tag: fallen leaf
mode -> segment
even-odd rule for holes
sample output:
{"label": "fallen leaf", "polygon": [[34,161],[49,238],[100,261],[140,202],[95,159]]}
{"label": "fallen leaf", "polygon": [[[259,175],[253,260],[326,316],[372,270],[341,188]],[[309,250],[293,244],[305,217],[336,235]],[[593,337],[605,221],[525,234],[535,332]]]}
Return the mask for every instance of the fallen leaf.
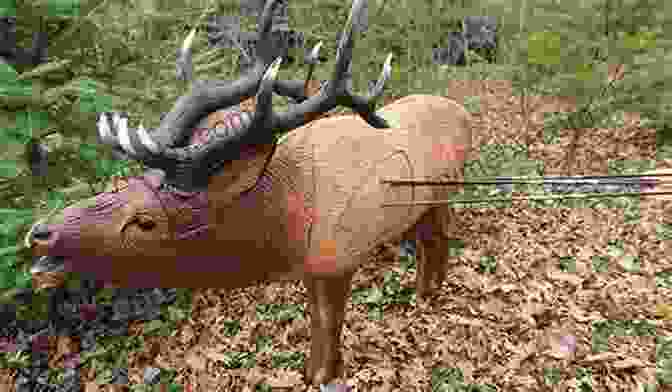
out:
{"label": "fallen leaf", "polygon": [[641,368],[645,367],[646,366],[643,362],[638,359],[634,358],[627,358],[625,359],[613,362],[612,366],[618,369]]}
{"label": "fallen leaf", "polygon": [[656,307],[655,314],[656,316],[665,320],[672,320],[672,304],[666,304],[662,303],[664,304],[658,304]]}
{"label": "fallen leaf", "polygon": [[604,352],[606,353],[602,353],[588,356],[583,360],[586,362],[603,362],[612,361],[620,359],[620,355],[616,353],[608,352]]}
{"label": "fallen leaf", "polygon": [[303,384],[302,375],[298,371],[290,370],[278,370],[275,375],[267,379],[266,383],[273,388],[289,388],[294,386]]}
{"label": "fallen leaf", "polygon": [[199,352],[195,349],[191,349],[186,353],[185,357],[185,361],[189,367],[193,369],[202,371],[206,369],[206,362],[204,356]]}

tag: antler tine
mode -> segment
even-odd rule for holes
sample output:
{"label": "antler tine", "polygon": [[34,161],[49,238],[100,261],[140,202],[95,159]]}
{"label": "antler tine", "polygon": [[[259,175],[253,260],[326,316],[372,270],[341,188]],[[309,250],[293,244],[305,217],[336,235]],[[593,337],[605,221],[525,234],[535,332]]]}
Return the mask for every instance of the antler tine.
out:
{"label": "antler tine", "polygon": [[309,66],[304,85],[304,91],[307,91],[308,84],[311,79],[316,65],[319,61],[319,53],[323,43],[322,41],[319,41],[308,54],[305,58],[305,61]]}
{"label": "antler tine", "polygon": [[262,78],[260,84],[256,97],[256,110],[248,129],[252,132],[257,133],[256,130],[261,129],[265,130],[272,129],[269,123],[272,118],[272,96],[273,86],[282,61],[282,57],[278,57],[269,67]]}
{"label": "antler tine", "polygon": [[279,95],[292,98],[297,103],[302,102],[309,98],[307,87],[312,77],[315,67],[319,60],[319,52],[324,42],[320,41],[311,50],[305,58],[305,61],[309,66],[305,81],[295,80],[276,80],[273,84],[273,92]]}
{"label": "antler tine", "polygon": [[192,45],[196,32],[196,28],[193,28],[189,34],[188,34],[178,52],[176,63],[176,78],[185,82],[191,82],[193,78]]}
{"label": "antler tine", "polygon": [[384,85],[391,76],[392,70],[391,64],[392,58],[391,52],[387,57],[380,75],[379,78],[375,84],[369,91],[369,96],[365,98],[357,96],[352,96],[352,106],[355,111],[363,117],[365,121],[376,128],[385,128],[390,127],[383,118],[375,114],[373,105],[381,96],[384,90]]}

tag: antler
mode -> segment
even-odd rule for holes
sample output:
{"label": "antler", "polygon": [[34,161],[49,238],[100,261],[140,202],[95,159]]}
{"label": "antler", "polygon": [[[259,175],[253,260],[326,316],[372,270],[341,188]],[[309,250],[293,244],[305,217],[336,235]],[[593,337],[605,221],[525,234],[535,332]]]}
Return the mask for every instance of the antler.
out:
{"label": "antler", "polygon": [[[127,158],[140,161],[149,167],[163,170],[166,174],[165,181],[172,186],[190,191],[206,188],[211,176],[227,163],[239,158],[241,151],[247,147],[274,142],[276,135],[300,127],[315,117],[310,114],[327,112],[339,105],[350,107],[372,126],[379,128],[389,127],[384,119],[374,113],[375,103],[382,93],[384,84],[391,74],[391,54],[387,57],[378,81],[366,97],[355,96],[348,88],[351,78],[350,68],[353,45],[353,23],[366,5],[366,0],[354,0],[351,10],[338,46],[335,69],[331,79],[321,90],[319,94],[306,99],[304,92],[304,82],[300,80],[275,81],[282,58],[271,61],[267,58],[272,12],[278,0],[267,0],[258,26],[259,34],[259,46],[255,53],[255,63],[246,74],[234,82],[218,81],[195,84],[190,93],[180,97],[155,131],[148,133],[141,125],[137,130],[128,128],[127,119],[115,114],[110,124],[107,113],[102,113],[98,122],[99,133],[102,141],[124,151]],[[187,146],[183,144],[199,120],[213,111],[236,105],[253,95],[256,89],[256,110],[253,114],[240,113],[240,127],[217,128],[213,140],[205,144]],[[274,90],[280,94],[297,98],[298,104],[294,105],[285,113],[275,113],[272,109],[272,94]],[[183,53],[188,49],[194,34],[190,34],[185,42]]]}

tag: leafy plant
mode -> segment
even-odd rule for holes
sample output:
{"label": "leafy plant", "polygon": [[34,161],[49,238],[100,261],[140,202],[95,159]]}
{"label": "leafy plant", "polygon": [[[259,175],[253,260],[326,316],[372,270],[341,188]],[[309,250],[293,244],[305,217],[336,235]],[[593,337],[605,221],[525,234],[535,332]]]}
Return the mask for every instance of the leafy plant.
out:
{"label": "leafy plant", "polygon": [[576,272],[576,260],[574,256],[562,256],[559,260],[559,265],[560,269],[564,272]]}
{"label": "leafy plant", "polygon": [[480,113],[481,111],[481,106],[480,97],[478,96],[470,96],[465,98],[464,105],[467,110],[471,113]]}
{"label": "leafy plant", "polygon": [[431,392],[451,392],[456,391],[491,392],[495,392],[498,390],[493,384],[473,384],[465,383],[462,371],[458,368],[436,368],[432,370],[431,383]]}
{"label": "leafy plant", "polygon": [[226,369],[250,368],[256,365],[255,354],[250,352],[227,352],[223,354],[221,361]]}
{"label": "leafy plant", "polygon": [[271,359],[273,369],[274,368],[282,368],[299,369],[303,368],[304,364],[304,353],[300,352],[282,352],[282,353],[274,353]]}
{"label": "leafy plant", "polygon": [[544,371],[544,383],[548,386],[552,386],[558,384],[561,378],[560,369],[556,368],[545,368]]}
{"label": "leafy plant", "polygon": [[241,329],[240,322],[237,320],[225,320],[223,328],[225,336],[231,337],[237,335],[238,333]]}
{"label": "leafy plant", "polygon": [[376,320],[381,319],[384,307],[388,305],[399,304],[414,304],[416,300],[415,288],[402,287],[400,279],[400,274],[389,270],[385,275],[382,287],[360,288],[354,289],[352,293],[352,302],[355,304],[366,304],[369,310],[369,318]]}
{"label": "leafy plant", "polygon": [[257,311],[257,317],[261,320],[284,321],[290,321],[296,319],[304,319],[304,305],[296,304],[277,304],[260,304],[256,305]]}
{"label": "leafy plant", "polygon": [[492,274],[496,271],[497,263],[497,262],[494,256],[481,256],[479,263],[478,270],[479,272],[484,273],[488,273]]}

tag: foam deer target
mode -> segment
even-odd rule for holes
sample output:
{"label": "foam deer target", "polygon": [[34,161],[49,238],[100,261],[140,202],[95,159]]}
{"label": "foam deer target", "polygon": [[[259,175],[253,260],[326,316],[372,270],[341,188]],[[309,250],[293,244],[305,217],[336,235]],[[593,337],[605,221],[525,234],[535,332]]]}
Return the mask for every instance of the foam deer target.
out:
{"label": "foam deer target", "polygon": [[[35,276],[73,271],[126,287],[238,288],[262,281],[302,279],[308,291],[312,330],[311,350],[306,369],[306,382],[324,384],[343,373],[339,344],[352,274],[374,248],[423,226],[418,239],[426,245],[419,263],[418,282],[420,295],[426,294],[442,280],[443,257],[449,253],[441,248],[451,218],[447,207],[410,206],[403,208],[382,208],[384,201],[406,201],[441,198],[454,189],[441,190],[410,187],[394,190],[380,181],[387,177],[454,179],[461,176],[472,138],[469,113],[451,99],[428,95],[410,95],[376,110],[375,105],[390,74],[391,55],[387,57],[382,74],[367,97],[354,95],[349,88],[353,41],[353,20],[357,20],[367,0],[355,0],[338,46],[333,74],[314,96],[305,95],[305,80],[276,80],[280,61],[269,57],[263,47],[271,30],[272,12],[278,0],[268,0],[258,20],[259,45],[253,66],[236,81],[198,82],[175,102],[156,129],[131,128],[126,117],[117,113],[102,113],[97,124],[102,143],[110,146],[123,158],[141,162],[150,169],[141,177],[130,177],[108,191],[70,206],[34,225],[26,238],[38,259],[32,270]],[[294,98],[297,103],[284,112],[274,112],[271,102],[272,93]],[[357,114],[315,119],[339,105],[351,108]],[[438,160],[434,152],[438,143],[459,153]],[[253,96],[256,102],[252,112],[240,111],[239,104]],[[182,52],[188,54],[192,33]],[[188,60],[182,64],[190,72]],[[278,142],[278,134],[288,133]]]}

